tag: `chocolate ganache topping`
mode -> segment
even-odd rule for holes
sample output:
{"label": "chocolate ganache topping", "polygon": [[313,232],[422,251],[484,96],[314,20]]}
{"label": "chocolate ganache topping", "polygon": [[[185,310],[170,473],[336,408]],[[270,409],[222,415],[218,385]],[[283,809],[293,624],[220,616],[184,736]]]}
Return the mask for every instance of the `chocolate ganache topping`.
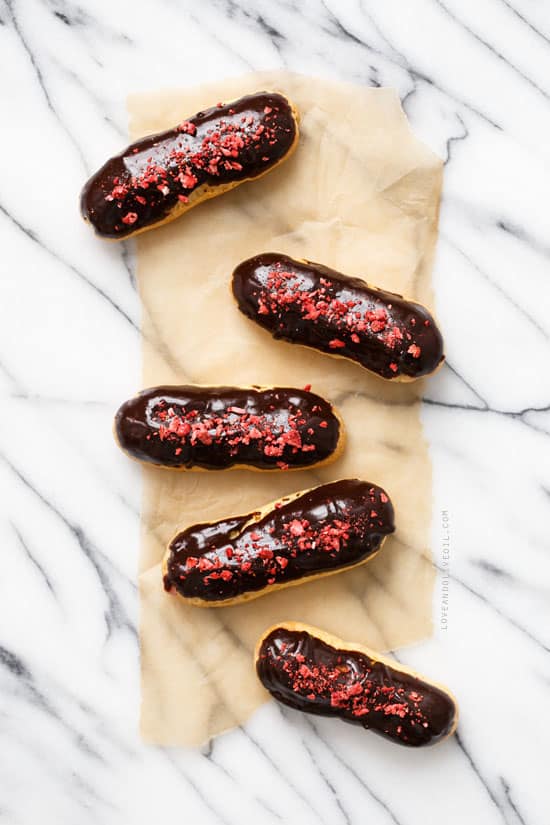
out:
{"label": "chocolate ganache topping", "polygon": [[383,378],[419,378],[434,371],[444,358],[442,338],[433,318],[422,304],[405,300],[402,296],[372,287],[360,279],[349,277],[320,264],[296,260],[279,253],[265,253],[241,262],[233,272],[233,292],[239,308],[245,315],[270,332],[274,337],[352,359]]}
{"label": "chocolate ganache topping", "polygon": [[453,731],[457,716],[457,707],[451,695],[439,687],[387,663],[371,657],[364,652],[336,648],[306,630],[297,625],[278,627],[270,632],[261,642],[256,663],[258,677],[267,690],[279,701],[298,710],[318,715],[337,717],[345,721],[360,725],[403,745],[418,747],[436,743]]}
{"label": "chocolate ganache topping", "polygon": [[168,131],[146,137],[132,144],[120,154],[110,159],[84,186],[81,197],[81,211],[84,219],[90,221],[98,235],[119,239],[167,219],[175,209],[188,204],[193,193],[203,186],[210,190],[236,184],[261,175],[281,161],[293,145],[297,136],[296,120],[288,100],[280,94],[261,92],[246,96],[226,105],[221,104],[196,114]]}
{"label": "chocolate ganache topping", "polygon": [[331,458],[338,446],[342,435],[340,422],[329,402],[308,390],[280,387],[256,388],[187,386],[164,386],[148,389],[123,404],[115,416],[115,433],[120,447],[132,457],[157,466],[185,469],[196,467],[215,470],[244,465],[264,470],[306,468]]}
{"label": "chocolate ganache topping", "polygon": [[191,526],[174,537],[169,546],[165,561],[164,585],[168,591],[174,590],[183,597],[221,603],[274,586],[282,586],[310,577],[343,569],[369,559],[380,548],[385,537],[394,531],[393,506],[384,490],[368,482],[352,479],[346,479],[323,485],[276,503],[267,510]]}

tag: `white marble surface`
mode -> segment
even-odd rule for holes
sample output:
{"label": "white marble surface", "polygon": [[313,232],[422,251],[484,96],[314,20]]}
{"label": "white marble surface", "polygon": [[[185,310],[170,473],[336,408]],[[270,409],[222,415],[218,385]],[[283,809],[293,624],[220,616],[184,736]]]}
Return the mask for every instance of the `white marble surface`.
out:
{"label": "white marble surface", "polygon": [[[0,595],[0,823],[136,825],[173,820],[198,825],[245,823],[420,825],[466,823],[548,824],[548,742],[550,738],[550,568],[548,530],[550,495],[550,316],[548,205],[550,145],[550,7],[542,0],[279,0],[224,0],[94,3],[69,0],[0,0],[0,233],[2,252],[0,347],[2,524]],[[440,629],[441,582],[434,597],[435,639],[398,653],[400,659],[452,685],[462,705],[458,736],[437,748],[415,753],[333,720],[312,720],[268,704],[245,727],[220,738],[201,753],[143,746],[136,735],[139,694],[135,571],[139,510],[139,470],[117,452],[109,432],[113,409],[139,384],[139,305],[132,276],[131,247],[98,243],[79,220],[76,197],[87,174],[125,143],[125,96],[129,91],[200,82],[273,66],[397,88],[416,132],[447,160],[436,274],[437,309],[447,339],[448,365],[429,385],[423,414],[435,466],[434,555],[440,566],[444,560],[445,529],[441,511],[448,512],[450,541],[448,629]]]}

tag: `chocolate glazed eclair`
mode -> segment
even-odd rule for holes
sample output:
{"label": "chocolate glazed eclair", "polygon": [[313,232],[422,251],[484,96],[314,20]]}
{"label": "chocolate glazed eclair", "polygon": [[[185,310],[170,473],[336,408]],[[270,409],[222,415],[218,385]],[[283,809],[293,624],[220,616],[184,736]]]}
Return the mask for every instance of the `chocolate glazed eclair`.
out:
{"label": "chocolate glazed eclair", "polygon": [[190,385],[186,386],[161,386],[148,389],[122,404],[115,416],[115,437],[121,449],[134,459],[160,467],[179,470],[209,470],[248,469],[267,471],[311,468],[334,461],[343,449],[344,441],[343,425],[336,411],[328,401],[306,389],[279,387],[213,387]]}
{"label": "chocolate glazed eclair", "polygon": [[280,702],[303,712],[338,718],[373,731],[399,744],[417,747],[435,744],[442,741],[455,731],[458,720],[458,708],[455,698],[446,687],[430,681],[393,660],[361,645],[345,642],[319,629],[297,622],[286,622],[268,629],[259,641],[255,653],[255,665],[258,677],[266,689]]}
{"label": "chocolate glazed eclair", "polygon": [[394,517],[392,504],[384,490],[368,482],[355,479],[344,479],[293,494],[248,514],[228,517],[214,522],[196,524],[178,533],[170,542],[163,563],[164,587],[169,592],[174,592],[189,604],[207,607],[233,605],[287,587],[354,567],[371,559],[381,548],[386,536],[394,532]]}
{"label": "chocolate glazed eclair", "polygon": [[353,360],[377,375],[388,380],[409,381],[431,374],[443,363],[444,357],[442,337],[432,316],[424,306],[399,295],[370,286],[362,280],[344,275],[321,264],[291,258],[280,253],[265,253],[241,262],[233,272],[232,289],[239,308],[245,315],[271,333],[273,337]]}
{"label": "chocolate glazed eclair", "polygon": [[292,154],[298,142],[298,116],[292,103],[280,93],[258,92],[224,105],[220,103],[189,118],[170,130],[146,137],[130,145],[120,154],[110,159],[86,182],[81,195],[81,212],[84,219],[92,224],[98,236],[113,239],[123,239],[173,220],[202,201],[223,193],[246,181],[258,178],[277,166]]}

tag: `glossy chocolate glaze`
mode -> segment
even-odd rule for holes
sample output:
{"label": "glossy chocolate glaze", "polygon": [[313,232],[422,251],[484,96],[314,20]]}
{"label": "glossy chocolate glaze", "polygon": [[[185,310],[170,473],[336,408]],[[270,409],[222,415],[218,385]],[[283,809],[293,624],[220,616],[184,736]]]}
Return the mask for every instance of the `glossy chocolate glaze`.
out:
{"label": "glossy chocolate glaze", "polygon": [[98,236],[119,239],[166,219],[180,203],[185,204],[192,192],[205,185],[213,188],[257,177],[275,165],[287,154],[296,137],[296,122],[287,98],[275,93],[259,92],[225,105],[219,105],[197,114],[170,130],[147,137],[129,146],[120,154],[110,159],[84,186],[81,197],[81,211],[84,218],[92,223]]}
{"label": "glossy chocolate glaze", "polygon": [[175,589],[183,597],[215,602],[235,599],[247,593],[261,590],[354,565],[369,558],[379,549],[384,537],[394,531],[393,507],[388,497],[382,489],[365,481],[346,479],[319,486],[273,508],[263,516],[253,513],[189,527],[174,538],[169,545],[164,583],[167,590]]}
{"label": "glossy chocolate glaze", "polygon": [[304,468],[328,459],[336,449],[340,436],[340,424],[329,402],[314,393],[299,389],[280,387],[267,389],[253,388],[186,386],[162,386],[148,389],[123,404],[115,416],[115,431],[120,447],[133,458],[155,465],[174,468],[226,469],[236,465],[245,465],[264,470]]}
{"label": "glossy chocolate glaze", "polygon": [[433,318],[423,305],[403,299],[400,295],[374,288],[357,278],[350,277],[317,263],[298,261],[279,253],[265,253],[241,262],[233,274],[233,292],[240,310],[248,317],[270,332],[274,337],[352,359],[383,378],[392,379],[402,376],[418,378],[433,372],[444,358],[442,338]]}
{"label": "glossy chocolate glaze", "polygon": [[279,701],[298,710],[318,715],[337,717],[345,721],[360,725],[401,744],[416,747],[437,743],[451,731],[457,712],[455,702],[444,690],[385,663],[373,659],[361,652],[335,648],[308,632],[281,627],[274,630],[262,641],[256,665],[259,678],[268,691]]}

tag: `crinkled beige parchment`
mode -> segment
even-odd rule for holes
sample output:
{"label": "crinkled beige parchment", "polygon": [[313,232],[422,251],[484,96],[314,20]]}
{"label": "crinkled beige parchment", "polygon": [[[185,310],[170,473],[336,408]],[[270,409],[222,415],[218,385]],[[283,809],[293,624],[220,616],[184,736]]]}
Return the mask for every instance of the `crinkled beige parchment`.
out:
{"label": "crinkled beige parchment", "polygon": [[[138,278],[143,307],[143,386],[167,383],[311,385],[338,406],[347,426],[347,446],[340,461],[320,470],[280,473],[236,472],[182,473],[144,468],[143,526],[140,565],[142,683],[142,735],[147,741],[162,744],[197,745],[245,720],[268,696],[255,678],[250,655],[258,635],[279,619],[309,622],[339,636],[385,650],[413,642],[431,633],[431,600],[434,575],[429,546],[431,511],[431,466],[419,416],[420,385],[389,385],[354,364],[274,340],[238,312],[229,289],[231,272],[239,261],[256,253],[273,250],[316,261],[430,304],[432,299],[430,276],[436,234],[443,163],[413,136],[395,90],[364,88],[278,72],[238,78],[206,87],[135,95],[129,100],[132,138],[166,128],[213,103],[263,89],[282,91],[296,103],[301,117],[301,140],[294,157],[263,178],[203,204],[173,223],[138,237]],[[165,544],[179,526],[253,509],[286,493],[345,476],[361,477],[384,485],[394,500],[398,529],[375,560],[361,568],[274,594],[241,606],[220,609],[188,607],[163,592],[159,565]]]}

